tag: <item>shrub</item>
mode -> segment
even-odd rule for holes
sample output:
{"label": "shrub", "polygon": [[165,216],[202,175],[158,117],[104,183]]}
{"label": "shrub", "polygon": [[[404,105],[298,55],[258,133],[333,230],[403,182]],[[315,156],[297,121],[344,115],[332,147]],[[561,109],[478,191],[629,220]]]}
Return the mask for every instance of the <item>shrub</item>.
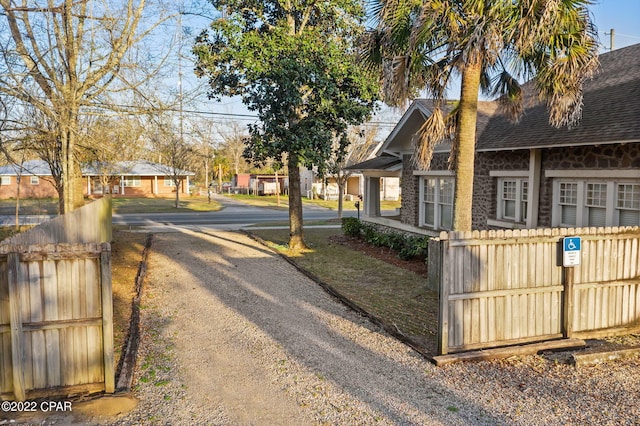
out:
{"label": "shrub", "polygon": [[361,232],[362,224],[360,220],[356,218],[352,217],[346,217],[342,219],[342,228],[343,232],[346,236],[353,237],[361,237]]}
{"label": "shrub", "polygon": [[421,237],[415,236],[406,238],[404,246],[398,251],[398,255],[401,259],[406,260],[413,258],[419,258],[426,259],[428,252],[428,245],[429,237]]}
{"label": "shrub", "polygon": [[397,253],[398,257],[403,260],[408,260],[414,258],[426,259],[428,252],[428,237],[414,236],[408,236],[402,233],[390,231],[382,232],[374,225],[362,222],[358,219],[354,218],[342,218],[342,230],[345,235],[353,237],[360,237],[368,244],[378,247],[386,247]]}

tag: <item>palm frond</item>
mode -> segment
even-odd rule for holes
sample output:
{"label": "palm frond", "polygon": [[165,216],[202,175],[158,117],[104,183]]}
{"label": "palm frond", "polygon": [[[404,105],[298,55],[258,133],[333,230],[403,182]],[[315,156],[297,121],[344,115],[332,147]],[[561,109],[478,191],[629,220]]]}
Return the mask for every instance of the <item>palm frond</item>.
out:
{"label": "palm frond", "polygon": [[418,140],[414,148],[414,153],[412,157],[413,164],[420,170],[426,170],[429,168],[435,146],[444,140],[448,135],[448,130],[444,113],[440,107],[436,106],[429,117],[425,120],[418,133]]}

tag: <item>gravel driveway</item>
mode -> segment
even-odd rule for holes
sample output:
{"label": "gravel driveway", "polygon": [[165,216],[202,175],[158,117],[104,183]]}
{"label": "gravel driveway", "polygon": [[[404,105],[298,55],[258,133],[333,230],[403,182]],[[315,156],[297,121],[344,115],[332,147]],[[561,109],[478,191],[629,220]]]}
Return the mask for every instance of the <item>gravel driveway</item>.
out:
{"label": "gravel driveway", "polygon": [[86,421],[98,424],[133,424],[308,425],[317,424],[344,425],[395,424],[440,425],[506,424],[511,425],[599,425],[640,424],[640,362],[638,358],[579,369],[538,356],[436,367],[327,295],[319,286],[274,253],[242,234],[220,231],[195,232],[185,231],[154,235],[142,309],[142,334],[134,392],[140,403],[129,413],[109,418],[94,416]]}

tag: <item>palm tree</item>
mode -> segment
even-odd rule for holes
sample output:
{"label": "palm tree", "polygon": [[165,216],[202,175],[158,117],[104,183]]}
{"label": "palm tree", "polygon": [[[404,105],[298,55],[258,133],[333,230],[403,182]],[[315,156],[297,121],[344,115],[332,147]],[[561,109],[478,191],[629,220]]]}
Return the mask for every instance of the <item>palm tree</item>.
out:
{"label": "palm tree", "polygon": [[[434,145],[446,138],[452,138],[454,143],[449,163],[456,175],[453,230],[471,231],[471,222],[477,107],[480,88],[486,94],[500,97],[501,107],[514,120],[523,112],[523,94],[519,81],[533,79],[540,98],[545,100],[550,114],[550,123],[556,127],[576,125],[581,116],[583,83],[597,71],[597,33],[587,9],[590,0],[373,0],[377,27],[368,33],[363,44],[366,60],[380,69],[385,101],[392,105],[400,105],[423,90],[434,100],[435,109],[424,125],[413,158],[416,165],[423,169],[428,169]],[[448,115],[444,111],[446,89],[457,75],[461,80],[460,101]]]}

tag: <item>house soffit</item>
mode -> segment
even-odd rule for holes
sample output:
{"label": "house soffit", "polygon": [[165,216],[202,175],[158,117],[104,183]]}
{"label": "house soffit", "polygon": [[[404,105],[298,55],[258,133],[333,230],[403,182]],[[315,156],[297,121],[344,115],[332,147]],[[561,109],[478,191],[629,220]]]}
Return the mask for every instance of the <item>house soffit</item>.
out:
{"label": "house soffit", "polygon": [[421,101],[417,100],[412,103],[384,142],[379,151],[378,155],[383,152],[393,155],[400,155],[413,152],[413,145],[414,139],[417,135],[426,118],[430,116],[431,112]]}

